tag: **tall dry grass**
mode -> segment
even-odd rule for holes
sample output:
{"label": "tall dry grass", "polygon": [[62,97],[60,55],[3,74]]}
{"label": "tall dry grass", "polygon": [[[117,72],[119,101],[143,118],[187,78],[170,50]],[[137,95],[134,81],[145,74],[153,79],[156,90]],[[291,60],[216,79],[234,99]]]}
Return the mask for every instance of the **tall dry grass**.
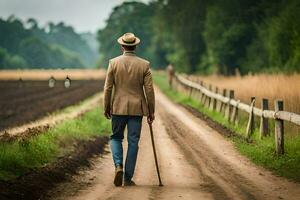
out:
{"label": "tall dry grass", "polygon": [[[261,107],[261,99],[266,97],[269,101],[269,109],[274,111],[274,103],[275,99],[282,99],[284,102],[284,110],[295,113],[300,114],[300,74],[287,75],[281,74],[274,75],[264,74],[258,75],[236,76],[229,77],[212,75],[213,76],[191,76],[190,78],[195,81],[202,80],[207,88],[210,83],[213,87],[213,90],[217,86],[221,92],[223,88],[234,90],[235,94],[235,99],[239,99],[243,102],[250,104],[250,100],[252,96],[256,98],[256,107]],[[289,124],[287,127],[292,134],[299,133],[299,128],[295,125]]]}
{"label": "tall dry grass", "polygon": [[202,80],[207,85],[212,84],[213,88],[217,86],[219,90],[224,88],[231,89],[235,91],[235,99],[238,99],[246,103],[250,103],[251,96],[256,97],[256,106],[260,107],[261,98],[265,98],[269,99],[270,109],[274,109],[273,103],[275,99],[282,99],[284,102],[284,110],[300,114],[300,74],[286,75],[281,74],[277,75],[260,74],[260,75],[235,76],[230,77],[218,76],[193,76],[193,80]]}

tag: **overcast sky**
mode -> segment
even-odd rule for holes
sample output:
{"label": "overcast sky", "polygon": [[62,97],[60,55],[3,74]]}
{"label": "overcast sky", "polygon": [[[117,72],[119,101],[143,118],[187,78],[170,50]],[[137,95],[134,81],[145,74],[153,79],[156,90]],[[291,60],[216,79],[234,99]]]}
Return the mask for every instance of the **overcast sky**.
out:
{"label": "overcast sky", "polygon": [[[12,14],[21,19],[26,20],[31,17],[37,19],[40,25],[44,26],[49,21],[55,22],[64,21],[65,23],[74,27],[76,31],[83,32],[87,31],[96,32],[97,30],[105,25],[105,21],[109,16],[112,10],[115,6],[120,4],[126,0],[0,0],[0,17],[5,19]],[[148,2],[150,0],[139,0],[144,2]]]}

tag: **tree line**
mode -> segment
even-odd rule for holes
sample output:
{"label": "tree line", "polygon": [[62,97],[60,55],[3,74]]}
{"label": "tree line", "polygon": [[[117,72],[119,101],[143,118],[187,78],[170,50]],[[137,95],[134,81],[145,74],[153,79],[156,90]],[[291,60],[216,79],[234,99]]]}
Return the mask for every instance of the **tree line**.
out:
{"label": "tree line", "polygon": [[300,1],[296,0],[187,0],[154,0],[147,4],[139,2],[126,2],[116,7],[107,20],[106,26],[98,31],[98,39],[100,43],[101,63],[106,66],[109,59],[120,54],[120,48],[116,42],[117,38],[125,32],[133,32],[141,38],[142,42],[137,51],[139,55],[150,60],[154,68],[163,68],[170,63],[174,65],[177,70],[189,73],[219,74],[230,75],[237,73],[243,74],[265,72],[300,72]]}
{"label": "tree line", "polygon": [[40,27],[35,19],[31,18],[24,22],[14,16],[11,16],[6,19],[0,19],[0,69],[29,68],[80,68],[95,65],[95,61],[98,56],[97,50],[95,51],[90,47],[84,38],[93,37],[86,33],[83,38],[80,34],[76,33],[72,27],[66,25],[62,22],[56,24],[50,23],[45,27]]}

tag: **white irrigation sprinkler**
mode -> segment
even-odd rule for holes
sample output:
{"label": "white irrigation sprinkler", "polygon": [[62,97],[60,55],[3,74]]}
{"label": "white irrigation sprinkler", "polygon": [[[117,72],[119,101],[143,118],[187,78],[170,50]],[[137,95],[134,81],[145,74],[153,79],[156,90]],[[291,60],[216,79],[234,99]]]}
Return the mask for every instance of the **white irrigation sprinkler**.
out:
{"label": "white irrigation sprinkler", "polygon": [[56,81],[54,77],[52,75],[49,79],[48,84],[49,88],[53,88],[55,85]]}
{"label": "white irrigation sprinkler", "polygon": [[64,84],[65,88],[69,88],[71,85],[71,79],[67,76],[64,82]]}

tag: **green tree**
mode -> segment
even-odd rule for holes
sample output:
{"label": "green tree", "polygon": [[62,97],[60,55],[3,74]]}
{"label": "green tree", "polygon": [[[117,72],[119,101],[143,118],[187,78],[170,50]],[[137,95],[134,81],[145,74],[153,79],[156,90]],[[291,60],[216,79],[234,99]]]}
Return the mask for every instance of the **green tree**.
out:
{"label": "green tree", "polygon": [[79,55],[59,45],[52,45],[50,46],[40,40],[40,39],[33,37],[25,40],[20,44],[20,48],[21,54],[27,61],[29,65],[35,68],[39,68],[43,67],[45,68],[66,67],[71,67],[80,68],[83,64],[79,57]]}
{"label": "green tree", "polygon": [[299,55],[300,49],[299,47],[300,43],[300,21],[298,20],[300,17],[300,2],[296,0],[291,0],[287,1],[280,1],[274,2],[267,7],[264,5],[265,14],[261,23],[257,24],[256,29],[257,36],[247,48],[247,55],[244,61],[243,66],[244,72],[252,71],[257,72],[265,71],[269,72],[276,71],[289,72],[300,71],[300,59]]}
{"label": "green tree", "polygon": [[30,31],[25,29],[22,22],[14,17],[15,16],[12,16],[6,21],[0,18],[0,47],[7,49],[8,52],[13,53],[18,53],[19,43],[20,45],[21,41],[30,36]]}
{"label": "green tree", "polygon": [[255,28],[255,23],[257,23],[262,14],[260,7],[261,3],[261,0],[249,1],[251,0],[230,0],[225,2],[217,0],[211,3],[207,8],[207,12],[203,34],[206,46],[206,54],[203,58],[200,69],[203,71],[211,71],[223,74],[234,74],[236,69],[242,70],[243,66],[244,60],[246,56],[248,45],[252,42],[256,35]]}
{"label": "green tree", "polygon": [[41,68],[72,67],[81,67],[94,65],[97,55],[87,43],[85,39],[83,39],[81,35],[75,32],[73,28],[62,23],[54,24],[50,22],[48,29],[39,27],[38,23],[35,19],[31,18],[27,20],[25,29],[23,22],[14,16],[10,16],[7,20],[0,19],[0,48],[2,48],[1,53],[1,68],[15,68],[26,67],[34,68],[38,67]]}
{"label": "green tree", "polygon": [[173,64],[177,70],[189,73],[218,73],[226,75],[232,75],[238,70],[244,74],[251,72],[273,71],[290,72],[300,71],[300,2],[296,0],[229,0],[225,1],[221,0],[155,0],[148,4],[133,2],[126,2],[116,7],[108,19],[105,28],[98,31],[98,39],[101,43],[100,52],[102,59],[102,64],[107,64],[108,59],[120,55],[120,49],[115,40],[125,32],[133,32],[140,36],[143,42],[139,48],[141,56],[149,59],[158,67],[165,66],[169,63]]}
{"label": "green tree", "polygon": [[132,32],[141,39],[141,42],[137,49],[138,54],[142,57],[149,59],[150,55],[146,53],[150,43],[152,32],[151,18],[153,11],[153,7],[140,2],[125,2],[119,6],[115,7],[108,19],[106,26],[102,29],[98,31],[98,40],[100,44],[101,65],[107,66],[108,60],[116,56],[120,55],[120,46],[118,45],[116,40],[126,32]]}
{"label": "green tree", "polygon": [[10,68],[19,69],[25,68],[27,65],[26,61],[21,57],[17,55],[10,55],[5,49],[1,48],[0,49],[0,69]]}
{"label": "green tree", "polygon": [[82,38],[80,34],[77,34],[71,26],[68,26],[61,22],[57,24],[50,23],[48,29],[49,27],[49,32],[47,33],[43,32],[47,35],[44,37],[46,42],[49,44],[57,44],[62,46],[67,49],[76,53],[81,56],[82,60],[83,61],[85,66],[90,66],[94,65],[98,55],[94,52],[84,39]]}
{"label": "green tree", "polygon": [[191,73],[196,71],[199,63],[201,55],[205,52],[205,45],[203,40],[202,33],[205,18],[207,1],[203,0],[189,0],[185,1],[177,0],[171,0],[167,1],[159,1],[162,6],[154,24],[160,27],[160,29],[156,29],[156,33],[158,36],[162,32],[160,41],[164,41],[168,43],[165,47],[167,61],[175,65],[177,69],[183,71]]}

